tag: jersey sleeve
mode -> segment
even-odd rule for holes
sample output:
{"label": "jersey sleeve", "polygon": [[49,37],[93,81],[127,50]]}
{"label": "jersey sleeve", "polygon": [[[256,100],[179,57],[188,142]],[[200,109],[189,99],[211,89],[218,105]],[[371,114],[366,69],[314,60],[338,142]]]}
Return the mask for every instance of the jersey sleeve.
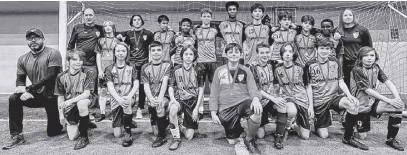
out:
{"label": "jersey sleeve", "polygon": [[94,90],[94,81],[96,74],[91,71],[87,71],[86,73],[86,77],[83,88],[85,89],[83,90]]}
{"label": "jersey sleeve", "polygon": [[247,75],[247,83],[249,94],[251,97],[252,98],[257,97],[260,101],[262,98],[262,96],[257,86],[256,87],[256,83],[254,79],[253,73],[248,69],[246,69]]}
{"label": "jersey sleeve", "polygon": [[338,59],[334,58],[334,59],[338,66],[338,79],[344,79],[344,75],[342,67],[342,65],[340,64]]}
{"label": "jersey sleeve", "polygon": [[175,74],[176,70],[175,69],[171,72],[168,84],[169,87],[173,87],[174,88],[176,84],[176,78]]}
{"label": "jersey sleeve", "polygon": [[24,58],[20,57],[17,62],[17,75],[27,75],[26,70],[25,72],[25,68],[23,63],[23,59]]}
{"label": "jersey sleeve", "polygon": [[147,75],[146,71],[148,64],[146,64],[142,67],[141,71],[141,75],[140,78],[141,76],[140,83],[143,84],[149,84],[149,82],[150,84],[149,79]]}
{"label": "jersey sleeve", "polygon": [[112,67],[110,66],[106,68],[104,72],[105,74],[105,80],[108,82],[114,82],[114,76],[112,72]]}
{"label": "jersey sleeve", "polygon": [[74,26],[74,27],[71,34],[70,40],[69,40],[67,49],[70,50],[74,49],[75,47],[76,42],[77,38],[77,29],[78,25]]}
{"label": "jersey sleeve", "polygon": [[335,50],[337,55],[344,55],[344,48],[343,44],[342,39],[339,39],[338,42],[338,44]]}
{"label": "jersey sleeve", "polygon": [[100,38],[97,42],[95,49],[95,53],[97,53],[101,54],[102,48],[102,47],[101,43],[103,38]]}
{"label": "jersey sleeve", "polygon": [[382,83],[386,82],[388,79],[387,75],[386,75],[382,69],[377,65],[379,70],[378,73],[378,80]]}
{"label": "jersey sleeve", "polygon": [[138,77],[139,71],[135,68],[133,66],[132,71],[132,82],[138,80],[140,79],[138,78],[139,76]]}
{"label": "jersey sleeve", "polygon": [[305,64],[303,71],[304,69],[303,80],[304,86],[308,86],[310,82],[311,78],[310,67],[310,63],[306,63],[306,66]]}
{"label": "jersey sleeve", "polygon": [[169,63],[167,64],[169,64],[166,71],[165,70],[164,76],[170,76],[173,70],[173,68],[171,64]]}
{"label": "jersey sleeve", "polygon": [[353,78],[355,82],[356,86],[358,90],[362,90],[362,91],[367,89],[370,88],[369,85],[369,81],[368,77],[363,71],[361,67],[355,67],[351,72],[351,73],[353,76]]}
{"label": "jersey sleeve", "polygon": [[206,74],[205,69],[204,71],[203,67],[198,67],[197,72],[197,77],[198,87],[204,87]]}
{"label": "jersey sleeve", "polygon": [[58,67],[62,67],[62,58],[60,52],[55,50],[52,50],[51,53],[48,64],[48,67],[52,67],[56,66]]}
{"label": "jersey sleeve", "polygon": [[256,85],[258,89],[261,89],[260,77],[258,75],[257,71],[257,67],[255,66],[250,66],[250,69],[253,74],[253,77],[255,81]]}
{"label": "jersey sleeve", "polygon": [[54,92],[54,95],[60,96],[64,96],[66,93],[64,86],[63,87],[63,82],[61,80],[62,73],[58,75],[56,80]]}

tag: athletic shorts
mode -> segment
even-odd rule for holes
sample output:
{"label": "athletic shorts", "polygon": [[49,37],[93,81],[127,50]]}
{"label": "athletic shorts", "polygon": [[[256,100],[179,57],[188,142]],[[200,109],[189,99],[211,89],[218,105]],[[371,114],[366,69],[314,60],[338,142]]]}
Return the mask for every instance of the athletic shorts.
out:
{"label": "athletic shorts", "polygon": [[301,126],[302,128],[310,130],[310,125],[309,120],[308,109],[303,107],[304,106],[300,106],[296,104],[295,104],[297,109],[296,121],[297,125]]}
{"label": "athletic shorts", "polygon": [[199,63],[198,61],[198,64],[201,64],[204,68],[205,73],[207,74],[208,80],[211,84],[213,80],[214,73],[218,66],[218,63],[216,62],[201,62]]}
{"label": "athletic shorts", "polygon": [[183,126],[190,129],[198,129],[198,122],[194,122],[192,118],[192,115],[193,111],[197,104],[197,98],[190,98],[192,99],[184,100],[179,102],[181,105],[181,112],[184,113]]}
{"label": "athletic shorts", "polygon": [[[150,116],[151,125],[157,125],[157,118],[158,120],[157,109],[155,107],[151,107],[149,104],[148,109]],[[169,111],[168,105],[169,103],[169,98],[165,96],[164,96],[163,100],[164,100],[166,104],[165,104],[163,109],[159,109],[161,110],[165,110],[166,115],[168,115]]]}
{"label": "athletic shorts", "polygon": [[74,103],[69,106],[68,106],[63,109],[63,113],[66,121],[67,121],[69,125],[76,125],[78,124],[80,119],[79,110],[77,104],[78,103]]}
{"label": "athletic shorts", "polygon": [[[356,128],[359,133],[367,132],[371,130],[371,116],[373,117],[380,118],[380,115],[377,114],[377,109],[378,103],[381,101],[376,99],[372,106],[371,110],[369,112],[363,113],[359,113],[357,116],[357,123]],[[345,116],[346,118],[346,115]]]}
{"label": "athletic shorts", "polygon": [[269,123],[269,114],[273,115],[271,116],[276,116],[278,112],[273,106],[275,105],[275,103],[271,101],[270,101],[264,105],[263,106],[263,111],[261,121],[260,127],[262,127]]}
{"label": "athletic shorts", "polygon": [[346,96],[340,95],[330,98],[332,99],[327,102],[327,103],[317,106],[314,105],[315,120],[314,122],[315,128],[326,128],[332,125],[332,119],[330,109],[331,109],[339,113],[341,111],[339,107],[340,100]]}
{"label": "athletic shorts", "polygon": [[239,137],[244,132],[244,128],[241,126],[240,119],[244,117],[250,117],[250,116],[255,113],[250,108],[252,100],[248,99],[237,105],[223,110],[218,113],[219,118],[221,123],[225,130],[227,140],[228,139],[235,139]]}

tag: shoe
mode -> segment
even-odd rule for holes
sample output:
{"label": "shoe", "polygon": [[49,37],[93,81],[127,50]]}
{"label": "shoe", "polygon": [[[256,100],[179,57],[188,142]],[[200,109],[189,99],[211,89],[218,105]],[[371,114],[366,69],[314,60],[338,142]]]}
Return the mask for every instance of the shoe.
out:
{"label": "shoe", "polygon": [[128,133],[126,133],[125,131],[124,136],[122,139],[122,146],[124,147],[128,147],[132,145],[133,141],[132,135]]}
{"label": "shoe", "polygon": [[245,139],[247,138],[244,138],[244,143],[246,146],[248,151],[252,154],[260,154],[260,152],[254,138],[251,140],[249,141]]}
{"label": "shoe", "polygon": [[138,107],[136,114],[136,119],[140,119],[143,118],[141,109],[139,108]]}
{"label": "shoe", "polygon": [[89,141],[87,137],[79,137],[77,142],[74,147],[74,150],[78,150],[83,148],[87,146],[89,143]]}
{"label": "shoe", "polygon": [[362,150],[369,150],[369,147],[362,143],[358,141],[353,137],[351,138],[348,140],[347,140],[343,138],[342,141],[343,143],[354,147],[357,148],[358,148]]}
{"label": "shoe", "polygon": [[385,144],[395,149],[400,151],[404,151],[404,147],[402,147],[396,139],[392,138],[388,139],[385,143],[387,143]]}
{"label": "shoe", "polygon": [[95,122],[99,122],[105,119],[105,114],[98,114],[97,116],[96,114],[95,121]]}
{"label": "shoe", "polygon": [[167,141],[166,137],[164,137],[158,136],[154,142],[153,141],[152,147],[157,148],[155,147],[159,147],[165,144]]}
{"label": "shoe", "polygon": [[89,120],[89,125],[88,123],[89,127],[88,125],[89,129],[93,129],[97,128],[97,125],[94,123],[90,121]]}
{"label": "shoe", "polygon": [[23,135],[21,134],[17,135],[12,135],[10,138],[5,144],[2,149],[5,150],[11,149],[11,148],[15,147],[20,144],[25,143],[25,140]]}
{"label": "shoe", "polygon": [[284,148],[283,143],[283,135],[277,134],[275,136],[274,145],[276,149],[280,149]]}
{"label": "shoe", "polygon": [[171,143],[169,147],[169,150],[173,150],[171,151],[176,150],[178,149],[181,142],[181,139],[179,138],[174,138]]}

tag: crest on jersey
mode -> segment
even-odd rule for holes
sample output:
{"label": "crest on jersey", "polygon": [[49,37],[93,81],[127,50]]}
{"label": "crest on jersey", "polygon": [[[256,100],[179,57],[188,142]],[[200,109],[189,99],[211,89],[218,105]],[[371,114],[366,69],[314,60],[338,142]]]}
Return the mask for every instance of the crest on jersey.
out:
{"label": "crest on jersey", "polygon": [[100,35],[100,32],[98,31],[95,32],[97,37],[101,36]]}
{"label": "crest on jersey", "polygon": [[239,74],[238,77],[239,83],[240,81],[241,83],[244,78],[244,74]]}
{"label": "crest on jersey", "polygon": [[144,41],[147,40],[147,35],[143,35],[143,39]]}
{"label": "crest on jersey", "polygon": [[359,37],[359,32],[355,32],[354,31],[353,36],[355,39]]}

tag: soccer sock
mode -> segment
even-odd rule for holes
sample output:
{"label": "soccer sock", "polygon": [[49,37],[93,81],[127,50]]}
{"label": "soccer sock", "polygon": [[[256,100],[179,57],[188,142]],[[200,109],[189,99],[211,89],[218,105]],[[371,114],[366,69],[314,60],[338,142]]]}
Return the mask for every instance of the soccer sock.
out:
{"label": "soccer sock", "polygon": [[123,122],[124,128],[126,133],[131,134],[132,117],[132,114],[123,114]]}
{"label": "soccer sock", "polygon": [[169,121],[165,116],[163,117],[158,117],[157,119],[158,135],[158,136],[163,137],[165,137],[166,134],[165,134],[167,126],[168,126],[169,122]]}
{"label": "soccer sock", "polygon": [[287,116],[287,123],[285,124],[285,128],[288,129],[290,129],[292,125],[295,120],[295,116],[293,117],[288,117],[288,114]]}
{"label": "soccer sock", "polygon": [[260,122],[258,123],[254,122],[250,117],[248,120],[247,118],[247,125],[248,127],[246,135],[246,140],[250,141],[251,140],[254,138],[260,126]]}
{"label": "soccer sock", "polygon": [[173,137],[174,138],[180,138],[180,129],[176,126],[174,124],[170,124],[170,130]]}
{"label": "soccer sock", "polygon": [[80,137],[86,137],[87,139],[88,135],[88,131],[89,119],[89,115],[85,115],[87,116],[80,116],[80,120],[78,129],[80,133]]}
{"label": "soccer sock", "polygon": [[100,97],[99,102],[100,108],[100,112],[101,114],[105,114],[106,106],[106,98],[104,97]]}
{"label": "soccer sock", "polygon": [[355,115],[348,113],[346,114],[345,123],[346,123],[344,135],[344,139],[347,140],[351,139],[352,135],[353,137],[354,132],[354,128],[357,123],[357,116],[359,115]]}
{"label": "soccer sock", "polygon": [[[401,125],[402,118],[398,117],[389,116],[388,125],[387,129],[388,127],[387,139],[394,138],[397,136],[399,129],[400,123]],[[395,112],[395,114],[400,114],[403,112]]]}
{"label": "soccer sock", "polygon": [[287,114],[285,113],[277,113],[276,128],[276,134],[283,135],[285,130],[285,126],[287,123]]}

